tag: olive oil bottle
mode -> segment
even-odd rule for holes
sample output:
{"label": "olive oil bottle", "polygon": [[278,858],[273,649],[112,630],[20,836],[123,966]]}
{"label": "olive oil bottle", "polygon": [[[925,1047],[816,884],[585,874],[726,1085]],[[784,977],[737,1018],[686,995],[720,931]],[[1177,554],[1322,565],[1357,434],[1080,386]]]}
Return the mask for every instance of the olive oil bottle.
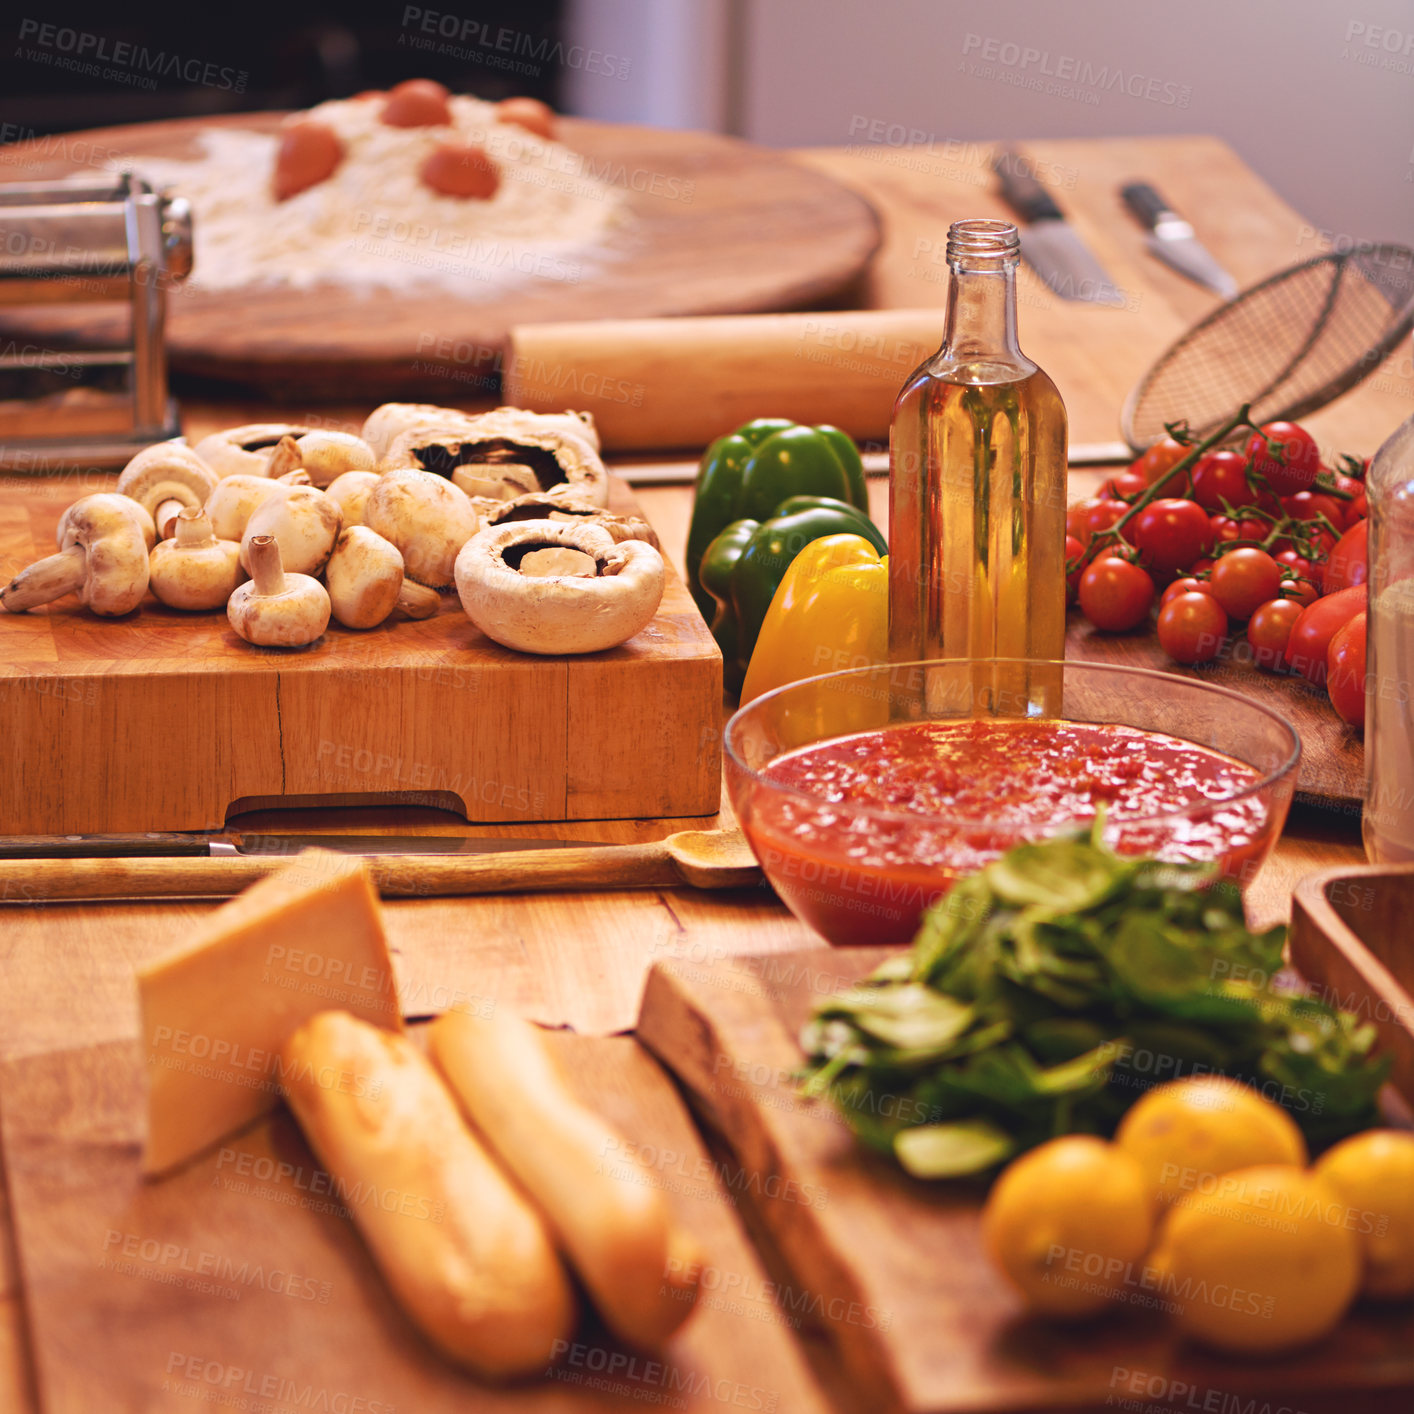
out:
{"label": "olive oil bottle", "polygon": [[[896,401],[890,437],[889,652],[892,662],[937,658],[1059,660],[1064,655],[1065,609],[1066,412],[1052,380],[1017,346],[1016,275],[1020,244],[1015,226],[996,219],[953,223],[948,235],[949,295],[943,346],[911,375]],[[1058,710],[1059,671],[1022,665],[974,673],[972,711],[1007,716],[1051,715]]]}

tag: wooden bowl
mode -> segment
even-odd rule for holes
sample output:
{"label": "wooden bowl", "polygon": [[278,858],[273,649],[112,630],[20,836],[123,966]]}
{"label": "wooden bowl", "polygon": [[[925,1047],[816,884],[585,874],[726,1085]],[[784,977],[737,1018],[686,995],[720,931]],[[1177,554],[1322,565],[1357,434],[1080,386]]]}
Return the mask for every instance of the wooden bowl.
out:
{"label": "wooden bowl", "polygon": [[1323,999],[1377,1025],[1381,1049],[1393,1058],[1391,1082],[1407,1102],[1414,1104],[1414,955],[1414,865],[1339,867],[1313,873],[1301,881],[1295,889],[1289,943],[1291,965],[1309,982],[1318,986]]}

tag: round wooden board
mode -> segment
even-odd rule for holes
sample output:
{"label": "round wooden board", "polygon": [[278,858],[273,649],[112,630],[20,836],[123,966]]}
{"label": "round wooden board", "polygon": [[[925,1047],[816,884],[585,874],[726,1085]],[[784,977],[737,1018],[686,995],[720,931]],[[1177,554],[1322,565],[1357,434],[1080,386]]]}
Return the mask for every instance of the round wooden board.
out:
{"label": "round wooden board", "polygon": [[[361,293],[333,283],[295,295],[278,287],[208,293],[194,287],[169,298],[169,345],[174,371],[240,383],[277,397],[460,393],[463,398],[484,392],[512,325],[542,321],[773,311],[814,305],[839,292],[862,272],[882,239],[878,218],[865,199],[810,168],[773,152],[728,137],[565,119],[559,138],[588,159],[587,173],[624,189],[632,219],[615,242],[586,252],[583,279],[532,279],[491,297],[459,298],[451,288],[422,286],[417,294]],[[27,181],[91,170],[117,154],[191,158],[198,133],[215,124],[270,132],[281,114],[245,114],[117,127],[16,144],[0,149],[0,181]],[[6,310],[3,328],[89,342],[121,336],[118,307],[63,308]]]}

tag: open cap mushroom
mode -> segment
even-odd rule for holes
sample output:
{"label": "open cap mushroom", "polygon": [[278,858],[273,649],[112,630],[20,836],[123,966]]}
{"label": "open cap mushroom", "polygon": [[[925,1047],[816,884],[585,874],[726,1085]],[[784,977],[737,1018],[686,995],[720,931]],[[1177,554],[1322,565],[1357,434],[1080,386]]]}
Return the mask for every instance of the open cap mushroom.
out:
{"label": "open cap mushroom", "polygon": [[246,576],[239,563],[239,545],[234,541],[217,538],[213,533],[211,521],[204,510],[187,507],[178,514],[174,536],[158,544],[149,555],[150,585],[153,593],[163,603],[179,609],[206,610],[221,607]]}
{"label": "open cap mushroom", "polygon": [[234,631],[248,642],[262,646],[292,647],[311,643],[326,631],[331,611],[330,598],[323,585],[308,575],[284,572],[279,547],[273,536],[254,536],[248,548],[253,579],[237,587],[227,602],[227,617]]}
{"label": "open cap mushroom", "polygon": [[456,561],[456,586],[464,611],[476,627],[496,642],[519,651],[538,654],[573,654],[603,651],[626,641],[648,625],[661,602],[665,580],[664,562],[659,552],[645,542],[627,541],[617,545],[606,530],[596,525],[543,521],[526,521],[486,528],[464,546]]}
{"label": "open cap mushroom", "polygon": [[298,439],[313,429],[306,426],[273,423],[244,425],[210,434],[196,444],[195,451],[209,466],[218,478],[239,474],[267,476],[269,454],[286,434]]}
{"label": "open cap mushroom", "polygon": [[193,450],[180,443],[166,442],[145,448],[132,458],[120,474],[115,491],[136,501],[153,517],[159,539],[169,535],[178,512],[184,507],[200,508],[216,484],[216,474]]}
{"label": "open cap mushroom", "polygon": [[204,508],[211,522],[213,533],[218,539],[239,541],[243,536],[248,520],[258,505],[270,497],[287,493],[285,483],[260,476],[237,474],[219,480],[207,499]]}
{"label": "open cap mushroom", "polygon": [[644,541],[661,551],[661,545],[656,533],[648,522],[639,517],[610,512],[589,502],[567,496],[558,499],[542,494],[532,494],[518,497],[495,508],[486,517],[488,526],[533,520],[551,520],[565,523],[596,524],[606,529],[616,543],[631,540]]}
{"label": "open cap mushroom", "polygon": [[386,403],[375,409],[364,422],[361,434],[364,441],[379,459],[386,455],[396,437],[420,427],[439,428],[452,432],[472,421],[470,415],[437,405],[404,403]]}
{"label": "open cap mushroom", "polygon": [[396,546],[365,526],[355,525],[342,529],[324,573],[334,617],[347,628],[364,629],[378,626],[397,609],[415,620],[434,616],[440,606],[440,597],[436,591],[405,579],[403,558]]}
{"label": "open cap mushroom", "polygon": [[125,497],[112,493],[98,493],[82,498],[65,512],[66,527],[59,552],[27,567],[0,592],[0,601],[8,611],[18,612],[51,602],[73,591],[98,616],[119,616],[135,609],[149,587],[148,552],[142,524]]}
{"label": "open cap mushroom", "polygon": [[328,559],[342,525],[339,507],[324,493],[312,487],[293,486],[262,501],[249,516],[241,543],[241,563],[249,573],[254,573],[250,558],[250,543],[255,538],[271,534],[279,543],[282,561],[288,573],[312,575],[320,571]]}
{"label": "open cap mushroom", "polygon": [[458,552],[477,531],[478,519],[470,499],[447,480],[425,471],[403,470],[385,474],[371,492],[364,506],[364,524],[400,549],[408,578],[436,590],[451,586]]}
{"label": "open cap mushroom", "polygon": [[340,475],[323,490],[338,504],[345,526],[361,524],[367,498],[380,479],[374,471],[349,471]]}

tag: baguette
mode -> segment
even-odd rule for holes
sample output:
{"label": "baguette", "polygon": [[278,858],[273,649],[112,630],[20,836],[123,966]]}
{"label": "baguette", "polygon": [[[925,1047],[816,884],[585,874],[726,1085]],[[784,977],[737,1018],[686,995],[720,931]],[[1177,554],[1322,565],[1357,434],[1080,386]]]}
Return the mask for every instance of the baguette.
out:
{"label": "baguette", "polygon": [[550,1052],[533,1024],[503,1012],[490,1019],[449,1011],[427,1028],[430,1055],[493,1150],[540,1208],[607,1326],[623,1340],[649,1349],[660,1344],[692,1313],[702,1268],[693,1239],[678,1228],[651,1172],[625,1150],[620,1135],[570,1093]]}
{"label": "baguette", "polygon": [[540,1215],[467,1128],[455,1101],[421,1051],[407,1037],[373,1027],[345,1012],[332,1011],[316,1014],[289,1037],[281,1053],[281,1076],[288,1100],[313,1150],[332,1175],[376,1264],[405,1312],[431,1343],[451,1359],[482,1376],[507,1379],[545,1370],[572,1333],[578,1315],[572,1287]]}

